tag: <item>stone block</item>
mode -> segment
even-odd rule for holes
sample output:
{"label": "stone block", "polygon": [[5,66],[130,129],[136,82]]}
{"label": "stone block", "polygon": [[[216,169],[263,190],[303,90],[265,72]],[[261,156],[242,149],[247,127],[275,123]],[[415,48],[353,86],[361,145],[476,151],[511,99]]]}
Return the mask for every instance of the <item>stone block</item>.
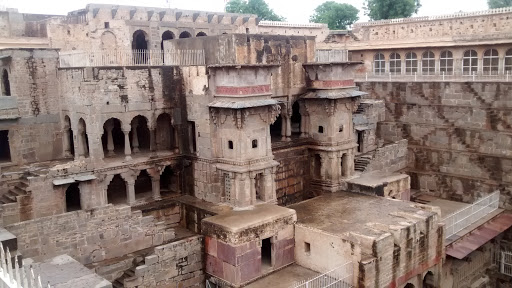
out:
{"label": "stone block", "polygon": [[240,267],[241,282],[243,283],[253,279],[261,275],[261,260],[262,259],[259,258],[252,260],[242,264]]}
{"label": "stone block", "polygon": [[214,276],[215,276],[223,278],[224,272],[223,266],[223,262],[219,259],[210,255],[206,255],[206,272]]}
{"label": "stone block", "polygon": [[236,265],[236,247],[224,243],[220,241],[217,241],[217,256],[219,259],[232,265]]}
{"label": "stone block", "polygon": [[217,240],[214,238],[207,236],[205,238],[205,251],[206,253],[215,257],[217,257]]}
{"label": "stone block", "polygon": [[157,263],[158,261],[158,256],[156,255],[152,255],[145,257],[145,264],[149,266]]}
{"label": "stone block", "polygon": [[223,263],[223,276],[222,278],[230,283],[237,285],[237,284],[241,283],[241,275],[240,270],[236,267],[227,263]]}

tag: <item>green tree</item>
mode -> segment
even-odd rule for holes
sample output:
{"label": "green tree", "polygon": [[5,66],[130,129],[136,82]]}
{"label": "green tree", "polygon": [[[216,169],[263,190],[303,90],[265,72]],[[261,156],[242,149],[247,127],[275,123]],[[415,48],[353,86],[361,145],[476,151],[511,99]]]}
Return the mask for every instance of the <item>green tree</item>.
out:
{"label": "green tree", "polygon": [[405,18],[409,17],[418,12],[418,11],[421,6],[420,0],[365,0],[365,7],[364,5],[365,15],[369,16],[371,20],[391,19],[400,18]]}
{"label": "green tree", "polygon": [[343,3],[338,3],[334,1],[327,1],[320,5],[314,10],[314,14],[310,18],[310,22],[320,23],[324,23],[328,25],[329,29],[334,30],[344,30],[358,20],[358,16],[359,10],[353,6],[349,4]]}
{"label": "green tree", "polygon": [[512,0],[488,0],[487,2],[490,9],[492,9],[499,8],[508,7],[512,6]]}
{"label": "green tree", "polygon": [[268,5],[264,0],[230,0],[225,7],[226,12],[232,13],[255,14],[262,20],[275,21],[284,21],[285,18],[276,14]]}

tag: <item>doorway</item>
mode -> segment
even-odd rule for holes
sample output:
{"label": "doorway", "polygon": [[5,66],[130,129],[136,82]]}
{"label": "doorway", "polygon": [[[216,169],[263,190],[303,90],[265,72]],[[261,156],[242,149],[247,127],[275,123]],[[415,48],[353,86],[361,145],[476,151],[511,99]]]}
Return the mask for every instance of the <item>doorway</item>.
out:
{"label": "doorway", "polygon": [[266,270],[272,268],[272,247],[271,238],[266,238],[262,240],[261,251],[261,264],[262,270]]}
{"label": "doorway", "polygon": [[80,194],[79,183],[72,183],[66,190],[66,211],[69,212],[80,210],[81,210],[81,205]]}

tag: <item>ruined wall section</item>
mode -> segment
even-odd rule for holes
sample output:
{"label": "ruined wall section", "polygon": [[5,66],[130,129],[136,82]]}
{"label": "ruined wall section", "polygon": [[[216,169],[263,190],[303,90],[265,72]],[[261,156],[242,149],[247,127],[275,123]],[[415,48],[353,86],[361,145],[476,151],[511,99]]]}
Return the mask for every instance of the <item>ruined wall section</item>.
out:
{"label": "ruined wall section", "polygon": [[420,190],[457,201],[471,202],[480,197],[497,189],[501,190],[501,207],[512,208],[510,198],[512,191],[512,184],[510,176],[512,172],[512,118],[510,98],[512,91],[512,86],[507,83],[477,82],[473,83],[463,82],[448,83],[430,82],[397,83],[374,82],[359,84],[362,90],[369,93],[372,98],[386,100],[386,121],[379,123],[379,136],[386,141],[393,141],[405,137],[409,142],[409,161],[407,170],[411,177],[411,188]]}
{"label": "ruined wall section", "polygon": [[18,237],[18,251],[25,257],[30,257],[36,260],[44,260],[62,254],[68,254],[83,264],[87,264],[113,258],[119,257],[129,253],[161,244],[174,238],[174,231],[166,230],[164,226],[154,222],[153,216],[143,217],[140,211],[132,212],[130,206],[116,206],[109,205],[100,208],[96,208],[90,211],[79,211],[41,218],[7,226],[6,229]]}
{"label": "ruined wall section", "polygon": [[274,159],[279,162],[276,173],[276,192],[278,205],[285,206],[300,202],[314,196],[308,191],[308,181],[310,173],[309,155],[307,147],[302,146],[300,147],[294,147],[286,149],[273,149]]}

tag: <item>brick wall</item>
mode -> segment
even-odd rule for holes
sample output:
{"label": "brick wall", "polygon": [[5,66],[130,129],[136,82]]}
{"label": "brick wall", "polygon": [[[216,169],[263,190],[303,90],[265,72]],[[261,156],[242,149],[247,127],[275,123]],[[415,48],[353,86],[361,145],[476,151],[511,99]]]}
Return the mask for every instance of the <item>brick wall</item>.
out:
{"label": "brick wall", "polygon": [[309,175],[309,167],[310,167],[307,147],[293,147],[295,148],[273,150],[275,160],[279,162],[276,174],[276,192],[278,204],[284,206],[302,201],[311,197],[308,193],[306,182]]}

